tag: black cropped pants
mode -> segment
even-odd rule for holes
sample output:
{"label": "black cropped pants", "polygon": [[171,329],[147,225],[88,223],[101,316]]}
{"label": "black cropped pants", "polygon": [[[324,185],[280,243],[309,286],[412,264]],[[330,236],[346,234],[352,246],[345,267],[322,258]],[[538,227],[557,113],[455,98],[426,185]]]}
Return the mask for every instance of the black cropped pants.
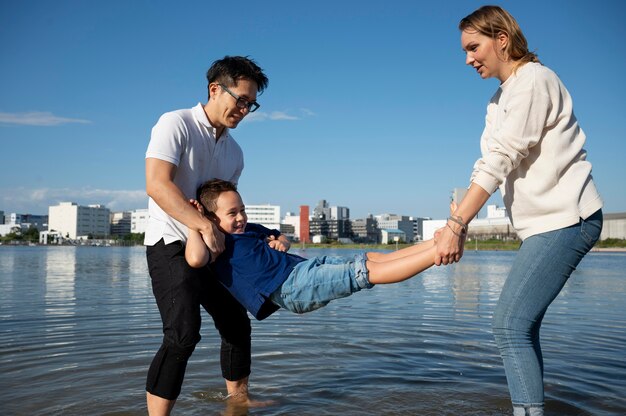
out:
{"label": "black cropped pants", "polygon": [[188,360],[200,340],[201,314],[200,305],[208,312],[221,336],[221,349],[220,360],[223,378],[234,381],[244,378],[250,374],[251,360],[251,325],[246,311],[218,281],[209,267],[194,269],[187,264],[184,257],[185,244],[177,241],[166,245],[161,239],[156,245],[147,247],[147,260],[153,291],[163,323],[163,339],[162,344],[152,361],[147,377],[146,390],[152,394],[170,400],[175,400],[180,393]]}

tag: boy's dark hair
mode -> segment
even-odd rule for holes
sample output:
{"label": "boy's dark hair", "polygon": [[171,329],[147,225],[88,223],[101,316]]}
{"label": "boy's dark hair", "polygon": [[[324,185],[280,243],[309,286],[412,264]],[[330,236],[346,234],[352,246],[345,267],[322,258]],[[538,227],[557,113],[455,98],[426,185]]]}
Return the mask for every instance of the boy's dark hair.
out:
{"label": "boy's dark hair", "polygon": [[205,212],[205,216],[216,211],[216,202],[220,194],[229,191],[233,191],[238,193],[236,185],[231,182],[219,179],[212,179],[202,184],[197,191],[197,199],[204,208]]}
{"label": "boy's dark hair", "polygon": [[227,87],[235,87],[239,79],[245,78],[254,81],[257,85],[258,94],[261,94],[267,86],[269,81],[261,68],[249,57],[237,56],[227,56],[213,62],[206,75],[208,83],[207,88],[210,84],[215,82],[223,84]]}

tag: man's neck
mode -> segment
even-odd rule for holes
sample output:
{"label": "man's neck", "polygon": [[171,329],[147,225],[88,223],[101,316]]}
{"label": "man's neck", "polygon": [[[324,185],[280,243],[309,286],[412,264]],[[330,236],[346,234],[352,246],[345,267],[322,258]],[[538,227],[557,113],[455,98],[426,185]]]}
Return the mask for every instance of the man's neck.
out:
{"label": "man's neck", "polygon": [[206,118],[210,125],[215,128],[215,131],[216,141],[220,139],[222,135],[225,130],[225,126],[218,127],[217,128],[211,120],[211,116],[210,118],[209,113],[208,103],[203,107]]}

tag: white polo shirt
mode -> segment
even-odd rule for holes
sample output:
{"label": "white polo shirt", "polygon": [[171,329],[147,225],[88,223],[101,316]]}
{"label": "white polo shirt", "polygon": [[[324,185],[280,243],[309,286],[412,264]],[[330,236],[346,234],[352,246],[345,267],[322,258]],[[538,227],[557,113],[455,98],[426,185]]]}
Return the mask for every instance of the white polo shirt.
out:
{"label": "white polo shirt", "polygon": [[[216,129],[209,124],[201,102],[196,107],[169,112],[162,115],[152,130],[151,137],[146,153],[146,158],[156,158],[173,164],[177,166],[174,182],[187,198],[196,198],[197,188],[207,180],[217,178],[237,183],[244,166],[243,153],[240,147],[230,135],[229,130],[225,129],[220,138],[216,141]],[[166,244],[179,240],[184,242],[187,238],[187,227],[169,216],[159,207],[153,199],[149,197],[149,219],[144,241],[144,245],[155,245],[162,237]]]}

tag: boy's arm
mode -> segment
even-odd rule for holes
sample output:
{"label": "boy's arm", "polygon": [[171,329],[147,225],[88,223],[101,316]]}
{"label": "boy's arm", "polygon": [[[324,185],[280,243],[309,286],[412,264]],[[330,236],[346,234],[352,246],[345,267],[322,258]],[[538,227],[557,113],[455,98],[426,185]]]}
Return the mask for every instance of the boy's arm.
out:
{"label": "boy's arm", "polygon": [[289,250],[290,246],[290,241],[282,234],[277,237],[273,236],[275,235],[270,235],[268,239],[268,243],[270,247],[278,251],[286,252]]}
{"label": "boy's arm", "polygon": [[[185,259],[190,266],[194,268],[200,268],[208,264],[211,259],[210,252],[203,239],[201,233],[194,229],[189,228],[187,241],[185,249]],[[196,200],[190,200],[189,203],[202,213],[203,211],[202,207]]]}
{"label": "boy's arm", "polygon": [[285,252],[289,250],[291,244],[288,238],[282,234],[277,230],[267,228],[259,224],[253,223],[248,223],[246,227],[246,231],[251,231],[266,235],[268,236],[266,241],[271,248],[280,251]]}
{"label": "boy's arm", "polygon": [[185,249],[185,259],[190,266],[194,268],[201,268],[210,262],[210,253],[199,232],[192,229],[189,229],[188,237]]}

